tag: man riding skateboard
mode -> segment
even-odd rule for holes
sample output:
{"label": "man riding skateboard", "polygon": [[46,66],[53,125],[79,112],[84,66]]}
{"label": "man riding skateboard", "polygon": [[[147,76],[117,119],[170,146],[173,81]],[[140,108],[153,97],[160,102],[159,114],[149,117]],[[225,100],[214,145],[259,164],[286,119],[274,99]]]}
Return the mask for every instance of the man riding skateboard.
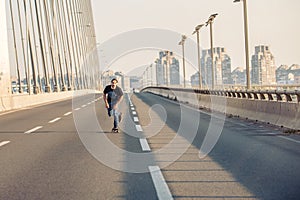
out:
{"label": "man riding skateboard", "polygon": [[122,112],[121,114],[118,110],[118,104],[122,101],[123,97],[123,93],[122,89],[118,86],[117,85],[118,81],[115,77],[111,80],[111,84],[106,86],[103,92],[103,98],[105,103],[106,109],[107,107],[108,115],[109,117],[113,116],[114,118],[114,122],[112,130],[112,132],[118,132],[118,127],[120,120],[121,122]]}

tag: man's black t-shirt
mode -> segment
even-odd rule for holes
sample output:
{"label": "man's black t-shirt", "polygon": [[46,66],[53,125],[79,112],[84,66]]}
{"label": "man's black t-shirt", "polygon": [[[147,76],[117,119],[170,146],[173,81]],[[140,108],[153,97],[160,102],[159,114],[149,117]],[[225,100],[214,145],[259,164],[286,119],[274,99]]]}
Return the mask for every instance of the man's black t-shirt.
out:
{"label": "man's black t-shirt", "polygon": [[109,86],[106,86],[103,92],[105,94],[107,94],[107,100],[109,104],[113,103],[112,104],[116,103],[123,94],[123,92],[121,88],[117,86],[115,87],[117,88],[113,89],[112,90],[111,85],[107,85]]}

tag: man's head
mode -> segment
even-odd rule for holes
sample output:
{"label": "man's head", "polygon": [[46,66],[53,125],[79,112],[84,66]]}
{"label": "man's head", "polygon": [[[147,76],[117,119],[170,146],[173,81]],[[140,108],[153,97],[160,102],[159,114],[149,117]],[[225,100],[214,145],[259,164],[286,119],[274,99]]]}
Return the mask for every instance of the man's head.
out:
{"label": "man's head", "polygon": [[111,85],[112,89],[115,89],[118,82],[119,81],[115,78],[114,77],[111,81]]}

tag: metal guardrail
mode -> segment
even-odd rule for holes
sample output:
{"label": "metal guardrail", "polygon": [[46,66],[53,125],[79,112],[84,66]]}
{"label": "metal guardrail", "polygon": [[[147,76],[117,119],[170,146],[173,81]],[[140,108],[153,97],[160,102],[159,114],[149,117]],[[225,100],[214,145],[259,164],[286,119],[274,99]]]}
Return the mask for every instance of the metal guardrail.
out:
{"label": "metal guardrail", "polygon": [[160,89],[177,91],[186,92],[191,92],[199,94],[209,95],[224,96],[233,98],[250,99],[257,100],[272,101],[293,102],[300,103],[300,91],[297,90],[291,91],[282,90],[284,91],[270,90],[257,90],[259,91],[251,90],[253,91],[245,90],[203,90],[188,88],[181,88],[159,87],[154,87],[150,86],[152,87],[147,87],[141,90],[141,92],[145,91],[148,89]]}

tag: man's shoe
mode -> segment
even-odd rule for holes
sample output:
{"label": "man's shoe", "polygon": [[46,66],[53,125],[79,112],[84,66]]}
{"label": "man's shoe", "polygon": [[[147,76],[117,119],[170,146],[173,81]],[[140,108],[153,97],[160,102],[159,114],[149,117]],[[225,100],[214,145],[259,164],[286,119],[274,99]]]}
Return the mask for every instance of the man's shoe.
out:
{"label": "man's shoe", "polygon": [[118,128],[112,128],[112,133],[118,133],[118,131],[119,133]]}

